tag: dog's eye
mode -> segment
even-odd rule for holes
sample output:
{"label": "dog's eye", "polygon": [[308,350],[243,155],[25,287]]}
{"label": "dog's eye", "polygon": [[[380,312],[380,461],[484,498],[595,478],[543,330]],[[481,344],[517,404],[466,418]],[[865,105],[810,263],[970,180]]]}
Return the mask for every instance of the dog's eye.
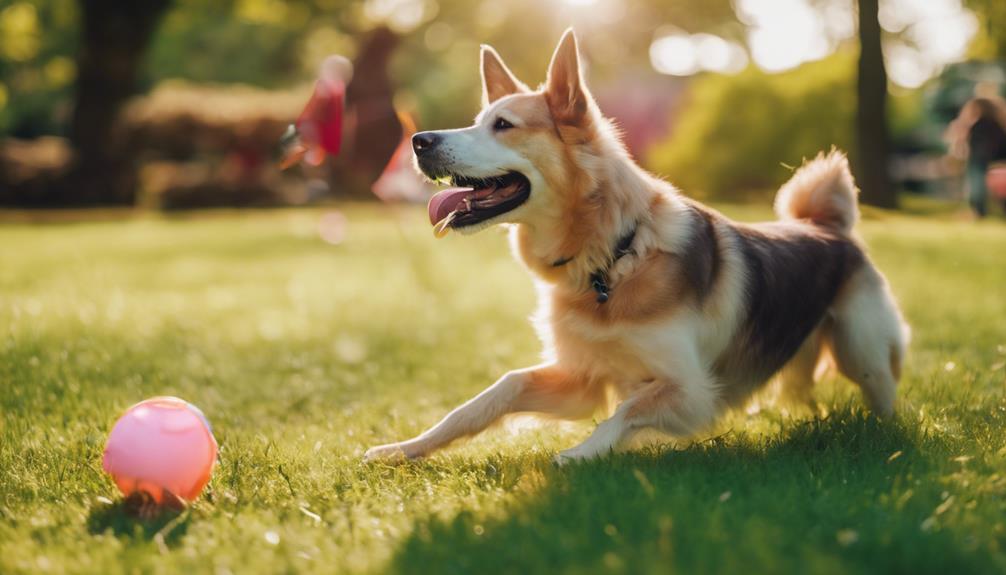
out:
{"label": "dog's eye", "polygon": [[507,120],[501,117],[498,117],[493,124],[493,131],[502,131],[514,128],[513,124]]}

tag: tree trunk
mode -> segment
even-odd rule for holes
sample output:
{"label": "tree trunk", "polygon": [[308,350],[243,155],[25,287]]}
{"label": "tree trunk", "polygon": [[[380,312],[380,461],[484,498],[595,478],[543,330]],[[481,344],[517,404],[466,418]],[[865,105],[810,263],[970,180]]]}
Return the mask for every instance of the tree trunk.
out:
{"label": "tree trunk", "polygon": [[339,192],[351,196],[373,199],[372,185],[379,178],[401,141],[403,129],[393,104],[394,89],[389,76],[390,60],[400,38],[386,27],[378,27],[367,34],[362,41],[361,49],[354,62],[353,80],[348,84],[346,99],[347,123],[352,125],[353,129],[347,132],[344,150],[333,169],[333,180],[340,183]]}
{"label": "tree trunk", "polygon": [[69,134],[77,155],[62,200],[67,203],[83,205],[133,204],[136,193],[136,170],[135,159],[117,126],[121,107],[135,91],[137,78],[156,25],[172,0],[80,0],[81,20],[81,41],[77,61],[78,74],[75,105]]}
{"label": "tree trunk", "polygon": [[881,44],[881,30],[878,18],[878,0],[859,0],[859,34],[861,50],[858,63],[857,107],[856,122],[858,157],[856,164],[857,180],[861,190],[861,202],[875,206],[893,208],[897,206],[897,196],[888,171],[890,141],[887,117],[887,78]]}

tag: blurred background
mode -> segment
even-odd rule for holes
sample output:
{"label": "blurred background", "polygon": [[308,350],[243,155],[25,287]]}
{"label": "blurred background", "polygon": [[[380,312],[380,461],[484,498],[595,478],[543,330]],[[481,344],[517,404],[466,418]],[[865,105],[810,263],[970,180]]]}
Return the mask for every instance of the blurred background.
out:
{"label": "blurred background", "polygon": [[[413,130],[467,126],[479,108],[478,45],[493,44],[518,76],[533,87],[543,79],[550,54],[563,29],[572,25],[579,34],[590,84],[604,112],[622,125],[629,150],[646,167],[666,177],[694,196],[723,202],[767,198],[802,160],[834,145],[850,151],[866,203],[891,208],[925,198],[959,207],[964,199],[964,160],[948,154],[946,127],[976,93],[997,100],[1006,85],[1006,2],[995,0],[147,0],[0,0],[0,206],[27,208],[126,206],[165,210],[221,206],[282,206],[346,199],[423,200],[423,184],[412,175],[403,142]],[[342,154],[320,166],[278,170],[279,138],[308,100],[320,62],[331,53],[352,59],[357,73],[347,90]]]}

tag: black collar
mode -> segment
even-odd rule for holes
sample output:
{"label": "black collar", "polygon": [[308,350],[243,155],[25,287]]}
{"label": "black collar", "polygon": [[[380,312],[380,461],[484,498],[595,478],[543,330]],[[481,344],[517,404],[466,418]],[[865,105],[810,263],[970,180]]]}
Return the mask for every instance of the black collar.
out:
{"label": "black collar", "polygon": [[[590,274],[591,287],[597,294],[596,301],[601,304],[605,303],[609,298],[610,287],[608,284],[608,270],[621,258],[627,255],[635,253],[632,247],[636,234],[638,225],[634,224],[627,234],[623,235],[618,241],[615,247],[611,261],[603,268],[598,269]],[[554,261],[552,267],[560,267],[572,261],[573,257],[567,257]]]}

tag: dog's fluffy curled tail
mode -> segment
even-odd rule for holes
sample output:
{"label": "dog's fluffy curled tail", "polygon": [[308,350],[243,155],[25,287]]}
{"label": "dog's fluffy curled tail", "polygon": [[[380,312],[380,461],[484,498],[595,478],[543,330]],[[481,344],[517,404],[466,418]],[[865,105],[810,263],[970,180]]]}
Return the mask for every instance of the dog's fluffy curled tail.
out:
{"label": "dog's fluffy curled tail", "polygon": [[853,180],[846,155],[842,152],[834,149],[827,154],[822,153],[799,168],[788,182],[778,191],[775,201],[775,211],[782,220],[809,220],[818,225],[829,227],[847,234],[851,231],[859,217],[857,196],[859,191]]}

